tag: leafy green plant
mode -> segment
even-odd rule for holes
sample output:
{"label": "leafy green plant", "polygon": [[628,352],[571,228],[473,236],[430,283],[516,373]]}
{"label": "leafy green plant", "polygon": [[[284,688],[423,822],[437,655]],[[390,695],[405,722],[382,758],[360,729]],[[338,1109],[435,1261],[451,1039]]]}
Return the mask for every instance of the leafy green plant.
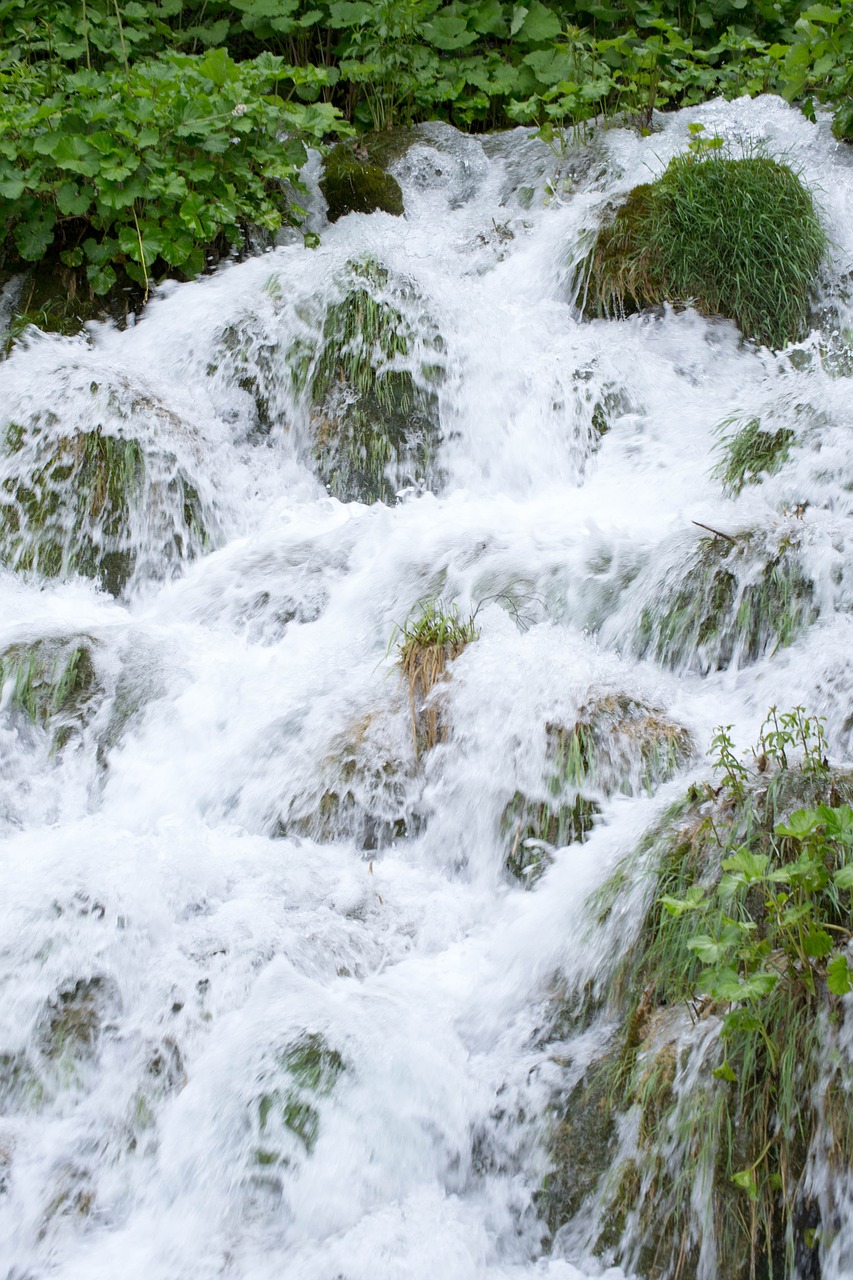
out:
{"label": "leafy green plant", "polygon": [[744,335],[777,349],[803,336],[808,321],[810,295],[828,243],[810,193],[790,167],[761,154],[732,159],[716,149],[676,157],[656,182],[635,187],[610,224],[602,228],[581,272],[582,303],[587,314],[623,314],[667,301],[693,305],[705,315],[722,315],[735,320]]}
{"label": "leafy green plant", "polygon": [[[819,1119],[813,1108],[817,1083],[826,1068],[826,1042],[839,998],[853,990],[849,948],[853,927],[853,814],[849,786],[828,766],[822,723],[799,707],[783,714],[771,708],[753,752],[752,769],[737,757],[728,728],[718,729],[713,745],[724,782],[720,791],[692,789],[669,837],[655,837],[664,854],[656,870],[656,890],[640,941],[622,978],[643,1008],[688,1000],[693,1016],[718,1015],[720,1054],[711,1054],[703,1075],[664,1104],[665,1121],[645,1141],[650,1162],[666,1156],[675,1178],[656,1190],[643,1178],[636,1192],[648,1212],[685,1214],[684,1229],[689,1227],[690,1178],[682,1179],[676,1164],[697,1140],[695,1101],[716,1117],[702,1142],[702,1158],[712,1173],[714,1202],[731,1206],[714,1212],[725,1225],[716,1244],[720,1270],[747,1256],[753,1268],[761,1252],[791,1275],[803,1173]],[[853,1152],[853,1128],[848,1119],[833,1121],[832,1137],[848,1160]],[[642,1084],[639,1063],[631,1068],[631,1091]]]}
{"label": "leafy green plant", "polygon": [[201,56],[175,55],[140,61],[125,69],[64,71],[47,62],[0,73],[0,192],[5,198],[0,215],[0,242],[8,258],[37,261],[49,252],[83,273],[94,294],[107,293],[122,272],[146,292],[152,281],[171,269],[192,277],[205,267],[207,249],[241,244],[249,224],[274,232],[285,218],[299,218],[298,207],[289,208],[281,184],[295,181],[305,157],[304,138],[318,140],[341,125],[335,110],[326,104],[294,101],[294,89],[323,82],[324,72],[289,67],[270,53],[238,65],[222,48]]}

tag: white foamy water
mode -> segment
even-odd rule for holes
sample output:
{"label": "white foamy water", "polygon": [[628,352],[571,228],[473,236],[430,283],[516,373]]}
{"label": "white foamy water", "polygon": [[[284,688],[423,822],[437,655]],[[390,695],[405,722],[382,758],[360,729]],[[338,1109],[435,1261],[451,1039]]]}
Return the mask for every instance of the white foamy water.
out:
{"label": "white foamy water", "polygon": [[[773,702],[825,714],[833,757],[848,761],[853,733],[851,639],[851,316],[843,284],[853,265],[853,167],[845,149],[776,98],[681,111],[647,139],[619,129],[600,133],[563,164],[524,132],[479,140],[433,125],[396,165],[408,216],[352,215],[323,230],[318,250],[292,244],[162,294],[126,332],[93,325],[81,339],[31,337],[0,368],[2,423],[38,424],[44,440],[95,429],[137,441],[146,470],[121,547],[134,552],[117,599],[86,578],[0,569],[0,648],[43,640],[88,646],[94,673],[84,721],[62,744],[13,711],[11,681],[0,704],[0,1271],[3,1280],[201,1280],[219,1276],[253,1280],[573,1280],[598,1273],[591,1258],[552,1255],[535,1195],[547,1170],[547,1112],[560,1072],[541,1033],[556,974],[579,979],[607,969],[617,938],[585,934],[584,900],[697,772],[714,726],[729,722],[745,747]],[[813,190],[833,243],[825,327],[779,356],[741,344],[734,326],[686,312],[582,324],[572,306],[572,268],[606,204],[663,170],[698,120],[734,143],[757,143],[793,164]],[[351,262],[370,258],[388,270],[389,294],[420,336],[408,364],[434,363],[441,438],[428,476],[412,477],[397,505],[342,503],[325,491],[312,457],[308,412],[289,372],[298,344],[316,342]],[[561,848],[531,893],[505,874],[501,815],[515,793],[542,791],[547,725],[571,724],[590,702],[613,696],[652,706],[689,733],[695,754],[683,773],[655,793],[610,791],[588,842]],[[761,632],[754,652],[696,644],[666,661],[643,638],[643,614],[690,577],[703,532],[694,521],[731,534],[749,530],[768,556],[793,545],[812,593],[800,631],[786,647]],[[453,603],[480,628],[438,692],[448,738],[418,761],[392,636],[418,602],[433,595]],[[735,416],[793,424],[798,442],[779,473],[729,499],[713,474],[720,421]],[[350,789],[350,838],[315,821],[327,795]],[[0,457],[0,477],[14,485],[34,459],[26,450]],[[828,1280],[850,1275],[842,1241],[825,1261]],[[322,1046],[320,1069],[300,1066],[306,1048]]]}

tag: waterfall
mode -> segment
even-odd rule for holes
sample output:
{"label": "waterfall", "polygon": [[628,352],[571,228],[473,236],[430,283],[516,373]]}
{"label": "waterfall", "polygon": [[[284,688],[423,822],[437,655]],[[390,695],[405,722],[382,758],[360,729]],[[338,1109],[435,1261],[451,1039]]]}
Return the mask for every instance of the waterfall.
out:
{"label": "waterfall", "polygon": [[[603,998],[644,920],[654,833],[693,781],[711,776],[707,744],[721,723],[746,750],[772,704],[822,715],[833,764],[851,764],[853,455],[851,451],[853,172],[846,148],[778,98],[709,103],[660,118],[649,137],[624,128],[596,129],[555,154],[527,130],[477,138],[425,124],[393,164],[407,214],[352,214],[328,226],[316,188],[310,202],[316,249],[292,231],[278,247],[193,283],[164,285],[129,328],[92,323],[76,338],[25,332],[0,367],[0,1280],[207,1280],[497,1280],[655,1274],[633,1209],[613,1226],[614,1185],[638,1140],[636,1107],[606,1136],[579,1084],[617,1041]],[[607,209],[685,150],[693,124],[788,161],[812,190],[833,244],[811,335],[778,354],[742,341],[733,323],[669,307],[623,320],[581,320],[574,271]],[[452,611],[471,634],[415,706],[400,670],[399,645],[427,601]],[[813,1159],[810,1187],[838,1228],[820,1244],[824,1280],[843,1280],[853,1268],[853,1180]],[[661,1087],[688,1097],[718,1025],[669,1010]],[[725,474],[725,439],[755,423],[778,435],[779,463],[756,484]],[[715,1275],[700,1174],[695,1175],[692,1275]],[[832,1066],[853,1079],[849,996]],[[630,856],[621,891],[599,905]]]}

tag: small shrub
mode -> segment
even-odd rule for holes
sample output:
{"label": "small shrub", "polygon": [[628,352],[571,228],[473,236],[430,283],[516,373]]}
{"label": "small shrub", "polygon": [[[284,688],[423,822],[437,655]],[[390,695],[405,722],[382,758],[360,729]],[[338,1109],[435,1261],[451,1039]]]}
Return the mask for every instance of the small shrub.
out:
{"label": "small shrub", "polygon": [[777,349],[804,336],[808,324],[810,294],[828,244],[809,191],[788,166],[761,154],[732,159],[712,149],[677,156],[657,181],[635,187],[610,223],[602,228],[582,269],[583,305],[587,315],[621,315],[665,302],[695,306],[702,314],[733,318],[745,336]]}

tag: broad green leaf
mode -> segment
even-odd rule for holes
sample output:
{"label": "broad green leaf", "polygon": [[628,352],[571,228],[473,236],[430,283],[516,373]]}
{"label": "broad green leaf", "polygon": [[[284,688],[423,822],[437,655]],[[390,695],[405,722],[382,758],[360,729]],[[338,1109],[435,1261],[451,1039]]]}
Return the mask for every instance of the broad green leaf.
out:
{"label": "broad green leaf", "polygon": [[439,13],[423,30],[424,38],[431,44],[443,51],[451,51],[465,47],[477,40],[477,32],[469,29],[464,18],[453,14]]}
{"label": "broad green leaf", "polygon": [[226,82],[239,76],[239,69],[236,63],[232,61],[226,49],[220,47],[209,51],[202,61],[198,65],[199,73],[211,80],[217,87],[222,87]]}
{"label": "broad green leaf", "polygon": [[815,22],[826,23],[832,25],[836,24],[841,20],[844,15],[842,10],[838,8],[831,8],[824,4],[815,4],[802,11],[801,17]]}
{"label": "broad green leaf", "polygon": [[109,265],[102,267],[91,265],[87,268],[87,278],[93,291],[97,295],[105,295],[116,282],[116,274],[113,268]]}
{"label": "broad green leaf", "polygon": [[853,863],[837,870],[834,874],[834,881],[837,887],[842,889],[853,890]]}
{"label": "broad green leaf", "polygon": [[803,944],[806,953],[809,957],[820,959],[828,955],[833,950],[833,940],[826,930],[814,925],[806,933]]}
{"label": "broad green leaf", "polygon": [[847,804],[834,808],[821,804],[818,810],[828,837],[844,843],[853,843],[853,807]]}
{"label": "broad green leaf", "polygon": [[803,840],[816,831],[822,824],[822,819],[820,813],[814,810],[806,809],[800,809],[790,815],[787,822],[778,824],[775,828],[776,834]]}
{"label": "broad green leaf", "polygon": [[27,261],[37,261],[44,256],[47,250],[52,243],[56,218],[53,207],[41,207],[16,226],[14,232],[14,239],[21,257]]}
{"label": "broad green leaf", "polygon": [[526,43],[540,43],[552,40],[562,32],[562,24],[558,16],[538,0],[531,0],[528,10],[520,26],[514,34],[519,41]]}
{"label": "broad green leaf", "polygon": [[369,22],[374,12],[373,5],[362,0],[339,0],[330,6],[330,22],[333,27],[345,28],[359,25]]}
{"label": "broad green leaf", "polygon": [[57,205],[61,213],[70,216],[83,216],[89,209],[91,202],[91,193],[71,182],[65,182],[59,188],[56,195]]}
{"label": "broad green leaf", "polygon": [[853,969],[844,955],[838,954],[828,963],[826,975],[828,988],[833,994],[841,996],[853,991]]}
{"label": "broad green leaf", "polygon": [[731,858],[722,860],[722,868],[731,874],[733,878],[743,884],[747,885],[761,882],[765,879],[769,860],[767,855],[753,853],[748,846],[742,845]]}
{"label": "broad green leaf", "polygon": [[510,27],[510,36],[513,37],[517,35],[528,13],[528,8],[521,4],[516,4],[513,9],[512,17]]}
{"label": "broad green leaf", "polygon": [[725,1061],[717,1067],[713,1069],[712,1074],[715,1078],[731,1082],[736,1082],[737,1077],[734,1071],[728,1062],[729,1061]]}

